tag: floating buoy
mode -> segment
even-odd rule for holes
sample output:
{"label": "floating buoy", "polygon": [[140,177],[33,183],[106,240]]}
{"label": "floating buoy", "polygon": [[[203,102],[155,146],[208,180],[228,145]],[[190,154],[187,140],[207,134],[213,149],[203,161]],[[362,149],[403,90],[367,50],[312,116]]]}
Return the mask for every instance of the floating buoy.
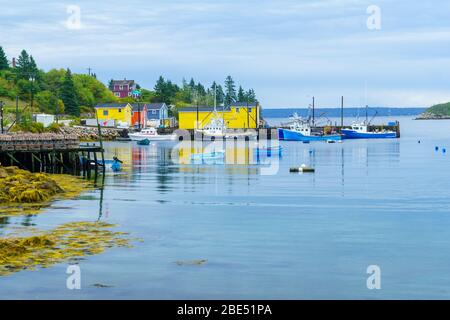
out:
{"label": "floating buoy", "polygon": [[439,149],[439,147],[437,145],[435,148],[435,151],[438,151]]}
{"label": "floating buoy", "polygon": [[419,145],[421,142],[419,139],[418,141]]}
{"label": "floating buoy", "polygon": [[297,172],[306,173],[314,173],[315,171],[315,169],[311,167],[307,167],[307,166],[303,164],[302,166],[298,167],[294,167],[290,168],[290,172],[293,173],[299,173]]}
{"label": "floating buoy", "polygon": [[446,153],[446,148],[443,148],[442,151],[444,153]]}

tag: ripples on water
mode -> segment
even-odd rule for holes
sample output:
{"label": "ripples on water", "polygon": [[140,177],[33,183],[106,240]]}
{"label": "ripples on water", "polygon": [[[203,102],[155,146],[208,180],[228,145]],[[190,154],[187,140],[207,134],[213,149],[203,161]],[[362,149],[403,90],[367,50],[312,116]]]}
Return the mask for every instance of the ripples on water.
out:
{"label": "ripples on water", "polygon": [[[81,263],[84,287],[80,292],[68,291],[65,286],[65,264],[35,272],[22,272],[0,279],[0,295],[5,298],[291,298],[450,298],[450,229],[449,154],[434,151],[435,146],[450,146],[450,121],[415,121],[401,118],[402,136],[401,140],[346,141],[341,144],[282,142],[283,150],[280,157],[276,154],[259,157],[245,149],[236,152],[242,164],[233,165],[227,149],[225,163],[193,164],[186,160],[183,165],[174,162],[173,143],[156,143],[149,146],[138,146],[133,143],[107,143],[108,159],[115,155],[125,162],[125,171],[118,174],[108,173],[102,198],[98,189],[76,200],[57,202],[42,215],[2,219],[0,225],[4,231],[18,225],[34,225],[45,229],[72,220],[103,220],[120,225],[120,229],[144,240],[132,249],[114,249],[98,256],[90,257]],[[382,290],[372,292],[366,288],[366,267],[373,264],[380,265],[382,272]],[[289,168],[303,163],[316,167],[316,174],[290,174]],[[279,172],[274,175],[261,175],[268,160],[279,161]],[[176,261],[206,259],[203,265],[178,265]],[[109,288],[91,288],[90,283],[105,283],[114,286]]]}

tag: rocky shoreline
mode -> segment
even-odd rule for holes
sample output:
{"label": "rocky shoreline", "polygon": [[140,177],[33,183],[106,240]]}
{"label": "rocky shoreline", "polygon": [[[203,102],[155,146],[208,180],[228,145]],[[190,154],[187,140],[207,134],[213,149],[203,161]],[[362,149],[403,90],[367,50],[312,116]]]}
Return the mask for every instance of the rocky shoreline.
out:
{"label": "rocky shoreline", "polygon": [[[96,127],[72,126],[74,127],[63,126],[61,129],[61,133],[67,135],[76,135],[80,141],[99,141],[98,130]],[[123,129],[105,128],[101,128],[102,140],[111,141],[118,139],[116,138],[127,137],[127,131]]]}
{"label": "rocky shoreline", "polygon": [[430,112],[425,112],[418,116],[415,120],[449,120],[450,118],[450,116],[444,115],[435,114]]}

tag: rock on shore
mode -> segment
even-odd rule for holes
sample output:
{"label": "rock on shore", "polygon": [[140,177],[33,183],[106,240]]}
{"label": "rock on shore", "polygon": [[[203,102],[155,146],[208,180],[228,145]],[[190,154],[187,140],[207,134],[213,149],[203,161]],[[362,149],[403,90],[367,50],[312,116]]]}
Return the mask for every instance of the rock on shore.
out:
{"label": "rock on shore", "polygon": [[450,116],[443,115],[437,114],[430,112],[424,112],[415,119],[418,120],[439,120],[450,119]]}
{"label": "rock on shore", "polygon": [[[98,134],[98,130],[96,127],[92,127],[76,126],[70,127],[64,126],[66,127],[61,127],[61,133],[66,134],[74,134],[78,136],[79,140],[84,141],[94,141],[99,140]],[[126,131],[125,133],[123,129],[105,128],[101,128],[101,132],[103,140],[114,140],[118,138],[118,137],[122,137],[126,135]]]}

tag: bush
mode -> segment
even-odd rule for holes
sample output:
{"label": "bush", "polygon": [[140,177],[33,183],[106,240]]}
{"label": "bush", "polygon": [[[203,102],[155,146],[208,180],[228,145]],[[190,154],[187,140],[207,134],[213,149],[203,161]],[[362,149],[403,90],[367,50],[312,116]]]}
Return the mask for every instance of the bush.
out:
{"label": "bush", "polygon": [[59,133],[61,132],[61,125],[57,123],[52,123],[52,124],[48,126],[45,130],[46,132]]}

